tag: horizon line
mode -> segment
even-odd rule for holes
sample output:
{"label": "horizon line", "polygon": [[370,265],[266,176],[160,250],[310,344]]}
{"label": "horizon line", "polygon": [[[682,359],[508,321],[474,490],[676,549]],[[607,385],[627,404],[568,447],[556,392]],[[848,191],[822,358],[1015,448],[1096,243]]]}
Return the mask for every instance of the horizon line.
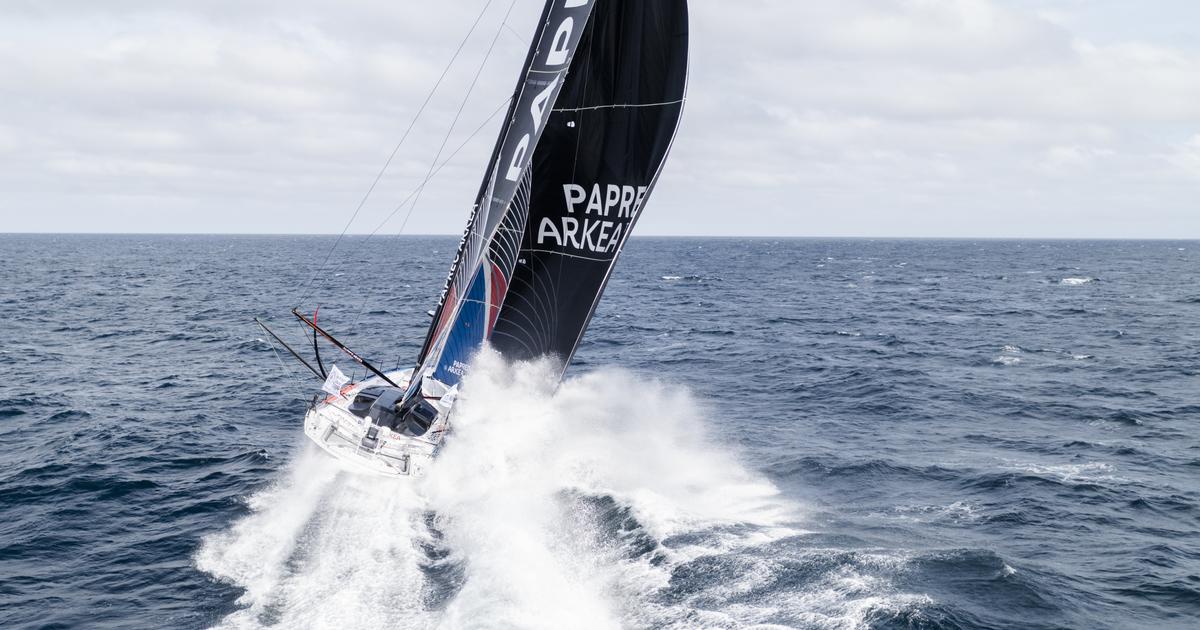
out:
{"label": "horizon line", "polygon": [[[629,239],[661,238],[674,239],[750,239],[831,240],[1006,240],[1051,241],[1200,241],[1200,237],[1139,236],[1132,237],[1106,236],[1015,236],[1011,235],[995,236],[950,235],[934,236],[892,235],[792,235],[732,234],[725,235],[703,234],[630,234]],[[368,238],[374,237],[395,238],[439,238],[462,237],[461,233],[389,234],[348,233],[340,235],[336,233],[284,233],[262,232],[55,232],[30,231],[0,231],[0,236],[191,236],[214,237],[345,237]]]}

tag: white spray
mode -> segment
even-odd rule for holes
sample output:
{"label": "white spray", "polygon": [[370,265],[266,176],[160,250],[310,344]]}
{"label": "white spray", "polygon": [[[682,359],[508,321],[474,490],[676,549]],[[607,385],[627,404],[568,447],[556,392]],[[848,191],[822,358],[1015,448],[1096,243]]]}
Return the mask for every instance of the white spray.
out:
{"label": "white spray", "polygon": [[[196,559],[200,569],[245,588],[241,610],[223,621],[223,627],[356,628],[613,628],[660,624],[681,615],[654,602],[654,593],[668,584],[671,566],[703,554],[724,551],[793,533],[794,511],[769,482],[741,467],[728,449],[716,446],[706,437],[700,410],[686,391],[609,369],[558,383],[550,364],[508,365],[487,351],[473,365],[454,419],[454,433],[426,478],[416,483],[339,473],[329,457],[310,451],[298,458],[277,485],[252,499],[253,513],[226,532],[206,539]],[[604,519],[618,509],[636,522],[637,534],[653,542],[653,551],[635,553]],[[675,534],[698,534],[689,546],[660,544]],[[431,574],[451,575],[449,584],[430,584]],[[448,601],[428,598],[437,589],[449,589]],[[428,554],[431,545],[445,554]]]}

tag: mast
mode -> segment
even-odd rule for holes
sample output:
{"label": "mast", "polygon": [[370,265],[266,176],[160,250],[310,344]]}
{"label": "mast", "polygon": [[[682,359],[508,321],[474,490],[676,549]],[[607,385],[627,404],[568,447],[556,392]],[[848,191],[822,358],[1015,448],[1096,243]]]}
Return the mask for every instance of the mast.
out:
{"label": "mast", "polygon": [[[431,315],[433,323],[428,330],[417,360],[418,364],[424,361],[438,329],[438,324],[449,301],[450,289],[459,272],[470,238],[475,230],[480,206],[487,197],[492,179],[491,175],[495,170],[504,142],[515,116],[515,112],[520,95],[525,84],[524,75],[514,88],[505,119],[506,125],[493,148],[469,219],[443,288],[438,304]],[[537,48],[535,39],[527,54],[523,67],[527,71],[532,65]],[[553,2],[546,2],[538,24],[547,24]]]}
{"label": "mast", "polygon": [[[567,76],[578,45],[597,0],[549,0],[545,6],[512,100],[507,121],[498,139],[439,303],[418,359],[417,376],[431,371],[437,380],[451,386],[459,382],[471,354],[489,338],[509,286],[529,210],[530,165]],[[407,395],[412,396],[420,387],[420,377],[414,378]]]}
{"label": "mast", "polygon": [[685,101],[688,52],[688,17],[686,0],[598,0],[530,168],[532,183],[530,206],[516,267],[490,341],[510,361],[555,355],[565,370],[577,348],[630,233],[643,211],[671,147]]}

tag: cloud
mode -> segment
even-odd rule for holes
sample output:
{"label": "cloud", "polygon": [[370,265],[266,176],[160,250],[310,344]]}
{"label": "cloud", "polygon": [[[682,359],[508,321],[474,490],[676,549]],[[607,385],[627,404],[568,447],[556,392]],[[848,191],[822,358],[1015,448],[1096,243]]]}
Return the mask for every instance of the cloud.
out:
{"label": "cloud", "polygon": [[1200,180],[1200,132],[1186,141],[1179,144],[1167,157],[1167,161],[1188,177]]}
{"label": "cloud", "polygon": [[1060,175],[1074,173],[1092,166],[1099,160],[1115,155],[1112,150],[1100,148],[1073,145],[1071,146],[1054,146],[1047,149],[1039,165],[1040,170],[1050,175]]}
{"label": "cloud", "polygon": [[[739,222],[765,234],[778,229],[780,216],[798,233],[831,234],[1115,236],[1131,234],[1125,226],[1103,220],[1079,222],[1077,208],[1093,208],[1097,216],[1161,214],[1162,222],[1146,221],[1142,236],[1166,224],[1178,226],[1169,233],[1200,235],[1200,219],[1187,219],[1196,192],[1163,180],[1158,156],[1200,122],[1200,54],[1143,42],[1094,42],[1032,12],[976,0],[851,1],[840,3],[749,2],[736,28],[751,30],[751,22],[778,26],[762,39],[723,38],[697,51],[687,133],[681,136],[681,150],[689,156],[690,187],[702,186],[705,172],[762,172],[757,195],[747,191],[756,179],[744,176],[705,197],[739,209]],[[697,11],[697,31],[717,30],[729,17],[714,4]],[[761,220],[746,213],[767,206]],[[1016,209],[1029,220],[1009,220]],[[725,186],[726,179],[714,178],[709,186]]]}
{"label": "cloud", "polygon": [[[1,53],[10,63],[0,64],[1,140],[7,149],[0,159],[0,228],[159,231],[336,231],[390,151],[474,18],[456,7],[404,16],[400,8],[359,2],[336,8],[302,2],[284,12],[261,3],[174,4],[119,2],[101,9],[94,3],[5,5],[9,12],[0,26]],[[412,137],[398,158],[358,230],[370,230],[425,174],[491,38],[499,25],[502,5],[497,1]],[[452,151],[510,92],[527,44],[505,35],[452,138]],[[483,132],[428,196],[430,206],[469,208],[475,187],[461,184],[481,173],[495,129]],[[426,231],[457,231],[465,210],[451,222],[438,217],[419,226]],[[111,221],[108,216],[135,217],[132,225]]]}
{"label": "cloud", "polygon": [[[847,0],[835,3],[747,0],[737,3],[693,2],[690,95],[682,131],[640,233],[840,235],[1131,236],[1123,216],[1143,217],[1140,235],[1200,235],[1200,213],[1193,212],[1200,155],[1200,50],[1180,43],[1164,13],[1192,11],[1171,1],[1141,22],[1119,4],[1042,0]],[[337,4],[303,0],[286,4],[224,0],[201,3],[113,0],[109,2],[15,0],[0,8],[0,230],[337,232],[369,184],[486,1],[441,3],[351,1]],[[452,151],[493,112],[511,90],[542,3],[520,0],[506,27],[499,22],[507,3],[495,1],[353,230],[373,229],[425,174],[493,34],[502,37],[448,144]],[[494,120],[480,131],[425,193],[407,232],[458,233],[467,213],[499,124]]]}

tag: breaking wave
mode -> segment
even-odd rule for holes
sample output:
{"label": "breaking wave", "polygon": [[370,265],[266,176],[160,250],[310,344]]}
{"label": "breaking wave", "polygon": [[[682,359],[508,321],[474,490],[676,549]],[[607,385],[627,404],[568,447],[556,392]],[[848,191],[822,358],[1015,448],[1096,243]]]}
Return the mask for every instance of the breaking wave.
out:
{"label": "breaking wave", "polygon": [[668,282],[699,283],[703,283],[715,281],[719,281],[721,278],[714,276],[696,275],[664,275],[660,276],[661,280]]}
{"label": "breaking wave", "polygon": [[[19,376],[0,397],[0,437],[6,464],[0,489],[0,628],[452,628],[485,626],[675,628],[925,629],[1182,627],[1200,615],[1195,546],[1200,406],[1193,393],[1200,292],[1192,282],[1200,248],[1183,242],[1073,242],[690,239],[634,239],[590,329],[571,380],[554,390],[535,367],[478,371],[475,401],[436,476],[417,488],[341,473],[327,457],[303,450],[298,403],[314,392],[291,389],[261,331],[245,325],[250,313],[287,313],[295,284],[309,278],[295,263],[337,237],[56,236],[0,235],[0,279],[7,279],[11,344],[0,344],[0,364]],[[415,310],[445,279],[428,261],[457,247],[458,239],[421,237],[373,244],[349,261],[337,285],[365,290],[326,301],[321,318],[365,308],[354,346],[408,352],[428,326]],[[370,257],[431,275],[382,286]],[[709,404],[645,376],[700,384],[716,398]],[[608,364],[631,365],[639,374],[578,371]],[[1061,278],[1097,277],[1085,286],[1059,286]],[[884,278],[869,284],[858,280],[868,270]]]}
{"label": "breaking wave", "polygon": [[[734,557],[742,550],[798,535],[799,507],[782,498],[774,484],[745,468],[706,434],[701,408],[686,390],[607,369],[556,384],[556,370],[548,363],[510,367],[487,352],[475,365],[456,414],[453,436],[425,479],[415,482],[365,477],[338,470],[336,463],[311,447],[298,456],[273,486],[250,498],[251,514],[223,532],[205,539],[194,560],[201,570],[243,589],[239,610],[220,621],[221,628],[296,627],[496,627],[551,628],[687,627],[701,617],[724,626],[752,623],[762,616],[738,602],[724,609],[709,597],[700,612],[691,603],[664,596],[681,567],[699,560]],[[865,601],[826,601],[827,612],[860,616]]]}

